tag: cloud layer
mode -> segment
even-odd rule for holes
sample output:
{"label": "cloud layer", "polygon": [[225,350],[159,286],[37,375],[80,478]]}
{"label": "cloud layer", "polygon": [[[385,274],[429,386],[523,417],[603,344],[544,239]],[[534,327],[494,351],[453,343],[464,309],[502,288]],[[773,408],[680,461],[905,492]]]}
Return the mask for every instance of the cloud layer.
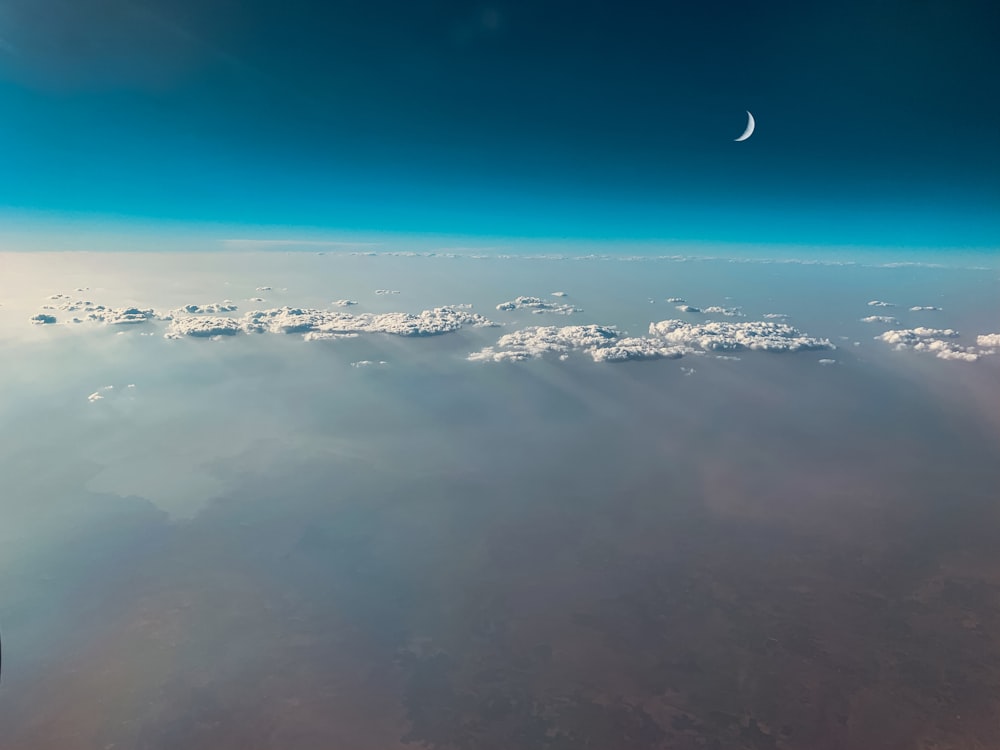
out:
{"label": "cloud layer", "polygon": [[[472,305],[460,304],[432,308],[416,313],[397,312],[352,314],[345,309],[358,303],[351,299],[334,300],[330,310],[287,306],[239,313],[233,301],[188,304],[166,312],[136,306],[112,307],[77,298],[87,288],[77,288],[75,294],[52,294],[42,306],[42,311],[29,319],[32,324],[44,326],[64,321],[122,327],[157,321],[168,323],[164,335],[168,339],[192,338],[211,339],[252,334],[301,334],[306,341],[333,341],[371,334],[387,334],[406,337],[428,337],[454,332],[464,327],[493,327],[499,324],[471,310]],[[789,316],[770,312],[760,320],[746,321],[741,307],[710,306],[698,309],[677,296],[667,299],[683,312],[722,316],[731,320],[708,320],[700,317],[697,322],[673,319],[650,323],[646,336],[630,336],[611,325],[532,326],[506,333],[495,343],[467,356],[470,361],[520,361],[548,356],[565,359],[580,353],[597,363],[675,358],[693,354],[709,354],[725,359],[744,351],[775,352],[822,351],[836,349],[829,339],[808,336],[783,321]],[[958,332],[949,328],[916,327],[888,330],[874,338],[898,350],[928,352],[940,359],[972,362],[1000,350],[1000,333],[981,333],[973,344],[962,340]],[[553,292],[549,298],[521,296],[497,305],[498,310],[567,315],[583,311],[563,301],[564,292]],[[891,315],[875,314],[861,318],[861,322],[897,326],[899,321]],[[942,308],[929,304],[906,308],[910,312],[938,311]],[[896,307],[893,303],[872,299],[866,305],[877,308]],[[149,325],[143,335],[158,335],[159,326]],[[379,295],[398,294],[395,290],[376,289]],[[58,313],[77,313],[65,318]]]}
{"label": "cloud layer", "polygon": [[691,353],[749,351],[786,352],[835,349],[830,340],[807,337],[787,324],[761,321],[740,323],[712,322],[693,324],[678,320],[666,320],[650,324],[648,337],[625,337],[615,327],[598,325],[555,327],[530,327],[502,336],[496,344],[469,355],[471,361],[501,362],[533,359],[554,353],[563,358],[574,352],[586,353],[596,362],[615,362],[679,357]]}
{"label": "cloud layer", "polygon": [[951,329],[935,329],[923,327],[918,327],[911,329],[897,329],[884,332],[875,338],[893,346],[897,350],[909,350],[934,353],[939,359],[975,362],[982,354],[986,353],[973,347],[961,345],[955,341],[961,334]]}
{"label": "cloud layer", "polygon": [[191,316],[173,318],[166,334],[166,338],[209,337],[247,333],[307,334],[310,340],[341,338],[351,334],[382,333],[404,336],[432,336],[455,331],[464,326],[488,327],[497,325],[480,314],[459,306],[439,307],[416,314],[404,313],[360,314],[305,308],[286,307],[252,311],[239,318]]}
{"label": "cloud layer", "polygon": [[791,352],[807,350],[823,350],[836,348],[828,339],[808,337],[788,324],[768,321],[733,322],[715,321],[693,324],[678,320],[668,320],[650,324],[650,336],[670,343],[708,352],[745,350],[775,352]]}
{"label": "cloud layer", "polygon": [[192,314],[218,314],[238,311],[237,306],[228,299],[220,303],[200,304],[189,304],[172,311],[171,315]]}
{"label": "cloud layer", "polygon": [[[519,296],[512,300],[500,303],[495,308],[500,311],[529,310],[535,314],[549,313],[565,315],[583,311],[570,304],[548,301],[538,297],[526,296]],[[556,296],[565,296],[562,292]]]}

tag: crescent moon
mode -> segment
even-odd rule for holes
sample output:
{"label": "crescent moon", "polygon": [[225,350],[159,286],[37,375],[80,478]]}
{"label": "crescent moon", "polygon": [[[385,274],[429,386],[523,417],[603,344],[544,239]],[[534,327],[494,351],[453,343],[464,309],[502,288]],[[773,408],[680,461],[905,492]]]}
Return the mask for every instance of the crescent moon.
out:
{"label": "crescent moon", "polygon": [[746,140],[753,134],[755,127],[755,121],[753,115],[747,110],[748,120],[746,128],[742,135],[735,139],[736,142],[741,142]]}

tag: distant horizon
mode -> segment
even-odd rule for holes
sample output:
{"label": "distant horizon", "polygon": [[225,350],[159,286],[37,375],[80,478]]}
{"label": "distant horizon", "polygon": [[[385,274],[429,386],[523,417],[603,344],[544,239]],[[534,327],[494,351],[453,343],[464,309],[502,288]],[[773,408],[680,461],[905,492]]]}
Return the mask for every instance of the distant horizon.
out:
{"label": "distant horizon", "polygon": [[313,226],[289,226],[155,220],[134,217],[31,211],[3,213],[0,209],[0,252],[351,252],[480,255],[524,255],[585,257],[592,255],[627,256],[688,256],[701,259],[737,260],[741,258],[786,260],[797,259],[807,262],[893,262],[938,263],[947,267],[987,263],[991,267],[1000,267],[1000,248],[993,246],[951,246],[773,241],[702,240],[667,237],[641,237],[539,236],[357,230],[343,230]]}

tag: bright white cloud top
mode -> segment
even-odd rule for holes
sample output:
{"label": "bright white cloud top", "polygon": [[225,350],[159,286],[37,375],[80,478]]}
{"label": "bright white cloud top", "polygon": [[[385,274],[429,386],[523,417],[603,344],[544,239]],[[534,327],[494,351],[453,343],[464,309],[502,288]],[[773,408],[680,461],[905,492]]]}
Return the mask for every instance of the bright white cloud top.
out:
{"label": "bright white cloud top", "polygon": [[962,345],[954,341],[961,336],[957,331],[950,329],[935,329],[923,327],[919,327],[911,329],[900,329],[887,331],[875,338],[891,345],[897,350],[909,350],[932,353],[940,359],[973,362],[977,361],[984,352],[972,347]]}
{"label": "bright white cloud top", "polygon": [[977,336],[977,345],[984,348],[1000,348],[1000,333],[993,333],[991,334],[985,334]]}
{"label": "bright white cloud top", "polygon": [[703,308],[702,312],[706,314],[715,315],[722,315],[728,317],[745,317],[745,315],[740,307],[733,307],[729,308],[721,306],[711,306]]}
{"label": "bright white cloud top", "polygon": [[814,350],[829,350],[837,348],[827,339],[809,337],[787,324],[760,321],[740,323],[720,322],[693,324],[677,319],[651,323],[647,337],[625,337],[615,327],[598,325],[555,327],[530,327],[502,336],[496,344],[469,355],[471,361],[501,362],[534,359],[549,354],[569,355],[574,352],[586,353],[596,362],[615,362],[679,357],[693,353],[746,351],[791,352]]}
{"label": "bright white cloud top", "polygon": [[233,312],[237,311],[238,307],[231,300],[226,300],[220,303],[198,304],[189,304],[172,311],[171,315],[190,314],[219,314]]}
{"label": "bright white cloud top", "polygon": [[710,352],[721,351],[742,351],[792,352],[808,350],[824,350],[837,348],[828,339],[808,337],[788,324],[768,321],[734,322],[715,321],[698,324],[693,324],[678,320],[667,320],[650,324],[649,335],[670,343]]}
{"label": "bright white cloud top", "polygon": [[495,307],[499,311],[527,310],[537,314],[549,313],[567,315],[583,311],[570,304],[548,301],[538,297],[528,296],[519,296],[512,300],[500,303]]}
{"label": "bright white cloud top", "polygon": [[[235,281],[230,267],[220,271],[213,283],[184,284],[184,296],[198,300],[220,299],[236,289],[251,290],[261,277],[273,279],[275,291],[296,290],[297,305],[274,306],[257,295],[244,301],[190,302],[174,308],[184,298],[170,300],[153,277],[115,291],[106,280],[87,278],[90,268],[64,287],[65,293],[52,294],[43,286],[16,312],[22,327],[26,318],[39,329],[115,327],[125,342],[138,335],[182,339],[208,339],[267,334],[300,335],[307,341],[339,341],[377,334],[416,338],[456,332],[464,328],[506,327],[499,339],[470,332],[469,361],[518,361],[549,356],[562,360],[578,355],[598,363],[673,358],[697,353],[730,358],[742,352],[791,352],[833,349],[832,340],[857,341],[864,324],[880,325],[885,333],[875,338],[893,349],[931,353],[943,360],[973,361],[1000,350],[1000,334],[988,333],[963,339],[951,328],[904,328],[894,315],[897,304],[876,297],[867,302],[871,315],[857,319],[855,293],[840,295],[844,308],[833,317],[812,309],[795,310],[798,316],[830,337],[809,336],[788,324],[788,314],[763,311],[801,302],[800,298],[758,293],[729,279],[726,284],[670,273],[651,280],[644,270],[633,277],[622,274],[623,284],[631,286],[627,295],[610,294],[605,278],[595,285],[582,271],[571,304],[562,290],[541,297],[522,295],[498,304],[492,320],[471,310],[471,305],[457,304],[435,307],[419,273],[412,275],[411,303],[394,312],[355,312],[358,298],[331,299],[331,287],[341,295],[353,288],[383,296],[400,294],[396,289],[374,287],[402,279],[399,273],[383,276],[357,266],[352,274],[290,273],[277,266]],[[872,283],[862,299],[884,293],[890,298],[937,302],[944,293],[930,284],[901,291]],[[512,313],[583,315],[585,325],[521,327]],[[644,336],[628,335],[649,322],[649,308],[634,305],[663,298],[684,315],[650,324]],[[678,296],[659,297],[656,290],[688,288],[696,299],[739,299],[747,307],[720,305],[697,307]],[[456,263],[456,273],[469,273],[467,281],[456,288],[473,290],[482,271]],[[966,327],[970,318],[960,301],[952,300],[946,307]],[[906,305],[899,316],[943,310],[937,305]],[[524,283],[524,270],[491,286],[502,288]],[[532,279],[534,285],[557,289],[567,288],[554,276],[547,280]],[[140,304],[139,289],[147,289],[146,301],[158,300],[156,308]],[[271,291],[272,286],[258,286],[258,293]],[[632,258],[645,264],[656,259]]]}
{"label": "bright white cloud top", "polygon": [[193,316],[173,319],[166,333],[166,338],[209,337],[250,333],[310,334],[309,340],[343,338],[345,334],[382,333],[403,336],[430,336],[456,331],[464,326],[488,327],[497,325],[480,314],[458,306],[446,306],[423,311],[418,314],[403,313],[361,314],[356,315],[338,311],[287,307],[247,312],[242,318]]}

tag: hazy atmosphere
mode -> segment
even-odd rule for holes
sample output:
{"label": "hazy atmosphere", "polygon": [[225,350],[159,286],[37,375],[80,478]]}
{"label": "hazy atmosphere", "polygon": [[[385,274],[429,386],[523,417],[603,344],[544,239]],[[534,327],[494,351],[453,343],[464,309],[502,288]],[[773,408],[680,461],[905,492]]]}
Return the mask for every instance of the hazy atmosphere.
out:
{"label": "hazy atmosphere", "polygon": [[1000,667],[995,546],[1000,439],[997,269],[981,267],[679,259],[539,258],[261,252],[202,254],[4,254],[0,322],[7,363],[0,376],[3,434],[0,605],[5,651],[0,713],[7,748],[362,748],[667,747],[795,748],[985,746],[996,740],[996,687]]}
{"label": "hazy atmosphere", "polygon": [[997,750],[1000,737],[1000,15],[987,0],[609,2],[599,0],[0,0],[0,749],[24,750]]}

